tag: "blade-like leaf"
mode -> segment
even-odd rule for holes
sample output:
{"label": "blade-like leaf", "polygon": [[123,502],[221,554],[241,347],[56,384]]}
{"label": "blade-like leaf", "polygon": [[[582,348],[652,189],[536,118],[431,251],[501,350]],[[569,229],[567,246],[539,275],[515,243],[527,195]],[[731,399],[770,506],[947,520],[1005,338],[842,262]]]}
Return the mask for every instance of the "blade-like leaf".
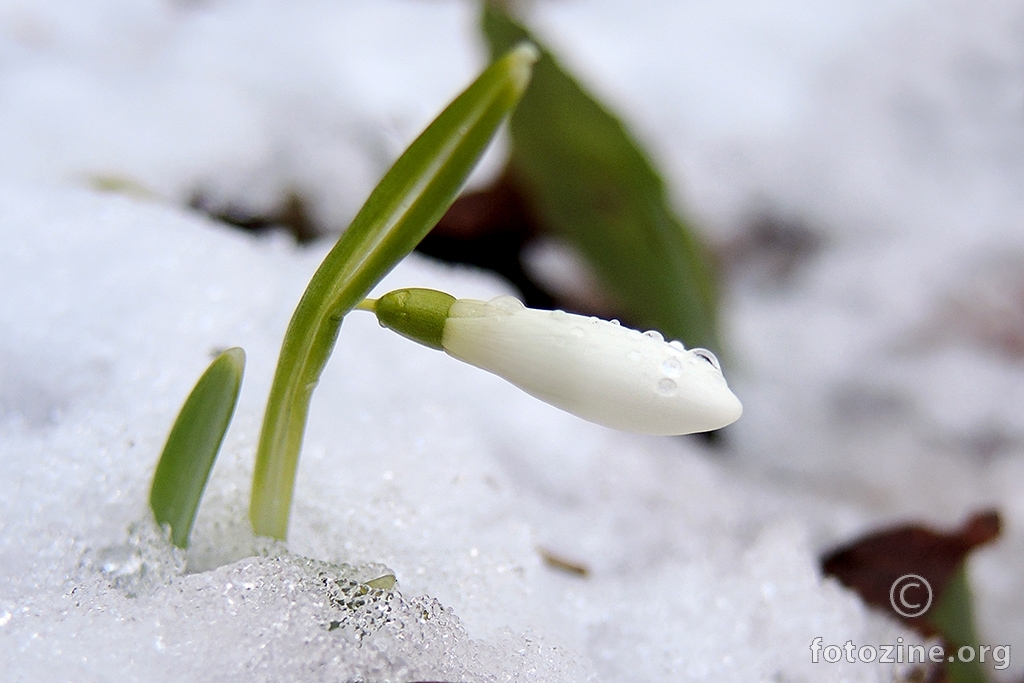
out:
{"label": "blade-like leaf", "polygon": [[169,524],[172,542],[179,548],[187,548],[191,530],[209,475],[235,409],[245,365],[245,355],[243,349],[235,347],[221,353],[210,365],[200,378],[185,402],[170,432],[155,472],[150,497],[150,505],[158,524]]}
{"label": "blade-like leaf", "polygon": [[251,498],[250,517],[256,534],[285,539],[295,475],[312,392],[330,355],[343,317],[422,239],[448,208],[500,125],[524,92],[537,55],[534,47],[521,44],[492,65],[433,122],[392,166],[314,275],[291,320],[283,342],[260,437]]}
{"label": "blade-like leaf", "polygon": [[955,655],[961,647],[968,646],[978,652],[979,640],[976,634],[972,597],[968,582],[966,561],[964,561],[945,588],[936,606],[929,616],[930,621],[942,635],[949,645],[947,656],[953,655],[953,661],[947,660],[946,672],[950,683],[986,683],[987,678],[983,667],[977,659],[967,662]]}
{"label": "blade-like leaf", "polygon": [[[590,262],[636,326],[654,328],[689,345],[720,349],[716,331],[716,299],[713,273],[709,259],[690,230],[672,212],[666,201],[664,184],[641,149],[616,117],[609,113],[563,69],[543,47],[530,86],[511,119],[512,144],[510,166],[513,179],[523,187],[541,223],[570,240]],[[534,38],[494,3],[485,1],[482,25],[492,53],[501,53],[511,45]]]}

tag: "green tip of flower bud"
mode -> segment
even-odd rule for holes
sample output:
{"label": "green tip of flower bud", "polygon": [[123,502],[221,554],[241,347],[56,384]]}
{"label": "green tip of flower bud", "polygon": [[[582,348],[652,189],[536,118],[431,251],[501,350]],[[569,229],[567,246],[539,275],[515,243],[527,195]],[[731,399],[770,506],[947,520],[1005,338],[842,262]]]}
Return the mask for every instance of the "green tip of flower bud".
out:
{"label": "green tip of flower bud", "polygon": [[392,291],[382,296],[375,303],[373,309],[381,325],[417,342],[438,350],[442,350],[442,338],[449,311],[456,299],[449,294],[435,290],[419,288],[411,288]]}

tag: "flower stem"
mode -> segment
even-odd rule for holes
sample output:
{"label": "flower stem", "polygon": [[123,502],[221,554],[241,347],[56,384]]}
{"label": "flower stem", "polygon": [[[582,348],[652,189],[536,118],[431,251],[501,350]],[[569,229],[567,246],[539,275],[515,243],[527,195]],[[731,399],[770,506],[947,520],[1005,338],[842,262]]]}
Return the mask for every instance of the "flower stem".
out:
{"label": "flower stem", "polygon": [[522,96],[539,53],[531,44],[521,44],[499,59],[447,107],[392,166],[312,278],[295,311],[285,335],[267,405],[257,453],[249,515],[256,534],[284,540],[286,536],[297,466],[312,393],[330,356],[343,319],[395,265],[411,251],[444,214],[498,128]]}

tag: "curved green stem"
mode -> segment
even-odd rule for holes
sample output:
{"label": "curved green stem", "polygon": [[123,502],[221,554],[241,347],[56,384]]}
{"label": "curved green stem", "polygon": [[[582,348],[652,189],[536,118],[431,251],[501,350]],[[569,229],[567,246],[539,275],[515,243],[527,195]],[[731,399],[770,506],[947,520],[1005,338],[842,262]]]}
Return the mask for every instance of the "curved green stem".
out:
{"label": "curved green stem", "polygon": [[354,310],[359,310],[363,311],[374,312],[376,304],[378,300],[374,299],[367,298],[362,301],[354,306]]}
{"label": "curved green stem", "polygon": [[266,410],[257,455],[249,514],[256,534],[282,539],[286,536],[297,465],[311,396],[332,350],[343,319],[397,263],[411,251],[442,216],[499,127],[524,92],[538,54],[533,46],[525,43],[508,52],[447,107],[392,166],[312,278],[295,311],[285,335]]}

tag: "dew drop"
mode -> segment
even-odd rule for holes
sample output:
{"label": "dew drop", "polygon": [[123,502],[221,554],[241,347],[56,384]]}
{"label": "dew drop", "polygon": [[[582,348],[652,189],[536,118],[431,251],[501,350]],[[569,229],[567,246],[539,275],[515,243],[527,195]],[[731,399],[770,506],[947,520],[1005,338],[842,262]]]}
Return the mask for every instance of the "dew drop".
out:
{"label": "dew drop", "polygon": [[577,338],[581,338],[585,336],[585,332],[582,328],[577,326],[572,328],[570,332],[571,335]]}
{"label": "dew drop", "polygon": [[628,351],[627,356],[628,359],[633,362],[639,362],[642,358],[642,354],[637,350],[633,349],[633,350]]}
{"label": "dew drop", "polygon": [[692,354],[697,357],[712,365],[715,369],[720,370],[721,368],[718,360],[713,353],[705,349],[697,348],[692,350]]}
{"label": "dew drop", "polygon": [[568,315],[562,310],[553,310],[549,316],[552,319],[559,321],[564,321],[568,320]]}
{"label": "dew drop", "polygon": [[677,340],[669,341],[669,345],[673,348],[680,351],[686,351],[685,347],[681,342]]}
{"label": "dew drop", "polygon": [[661,333],[655,330],[650,330],[643,333],[646,337],[660,341],[665,341]]}
{"label": "dew drop", "polygon": [[515,297],[507,295],[503,295],[495,298],[488,302],[488,305],[506,313],[514,313],[525,309],[525,305]]}
{"label": "dew drop", "polygon": [[621,325],[620,321],[616,319],[613,319],[609,321],[612,325],[616,326],[620,326]]}
{"label": "dew drop", "polygon": [[662,365],[662,371],[666,377],[677,377],[680,375],[682,367],[679,359],[673,356],[665,360]]}
{"label": "dew drop", "polygon": [[671,379],[663,378],[658,382],[657,389],[658,393],[663,396],[673,396],[676,392],[677,387],[676,382]]}

